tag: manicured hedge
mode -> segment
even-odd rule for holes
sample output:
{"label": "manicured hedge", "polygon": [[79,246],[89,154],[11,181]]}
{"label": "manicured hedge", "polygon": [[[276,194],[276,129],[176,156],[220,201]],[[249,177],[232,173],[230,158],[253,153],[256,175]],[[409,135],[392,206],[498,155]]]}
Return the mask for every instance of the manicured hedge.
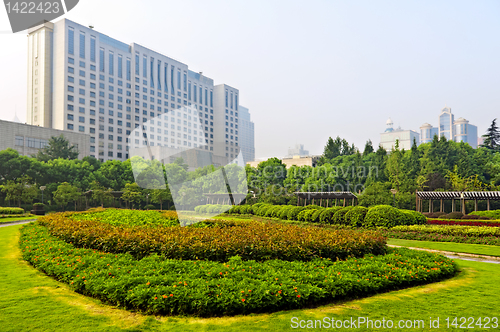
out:
{"label": "manicured hedge", "polygon": [[452,212],[450,213],[441,215],[437,218],[442,219],[460,219],[464,216],[463,213],[459,212]]}
{"label": "manicured hedge", "polygon": [[23,214],[25,213],[24,209],[20,208],[6,207],[0,207],[0,215],[14,215]]}
{"label": "manicured hedge", "polygon": [[363,227],[393,227],[401,223],[401,222],[404,217],[402,213],[397,209],[391,206],[387,205],[380,205],[369,208],[365,218]]}
{"label": "manicured hedge", "polygon": [[463,220],[449,220],[433,219],[429,219],[426,223],[433,225],[453,225],[474,226],[479,226],[496,227],[500,227],[500,222],[498,221],[491,221],[487,220],[481,221],[466,221],[462,219]]}
{"label": "manicured hedge", "polygon": [[345,219],[346,224],[355,227],[359,227],[363,226],[365,217],[368,211],[368,208],[361,206],[355,206],[346,213],[344,217]]}
{"label": "manicured hedge", "polygon": [[492,210],[488,211],[476,211],[469,213],[469,216],[474,215],[486,217],[488,217],[492,219],[500,219],[500,210]]}
{"label": "manicured hedge", "polygon": [[396,226],[391,229],[395,231],[409,232],[432,233],[438,234],[449,235],[469,236],[476,237],[495,236],[500,237],[500,228],[496,227],[488,227],[466,226],[458,226],[422,225],[413,225],[409,226]]}
{"label": "manicured hedge", "polygon": [[353,206],[350,206],[342,208],[335,213],[333,217],[331,222],[332,224],[341,225],[347,225],[345,218],[346,213],[353,208]]}
{"label": "manicured hedge", "polygon": [[[390,227],[398,225],[402,225],[425,224],[427,220],[424,215],[418,212],[410,210],[399,210],[387,205],[375,206],[368,209],[362,206],[334,207],[326,208],[315,205],[302,206],[280,205],[273,205],[260,203],[245,208],[245,212],[268,218],[278,218],[284,220],[289,220],[330,224],[337,225],[345,225],[353,227],[366,227],[370,228],[377,227]],[[232,208],[228,213],[241,213],[243,206]],[[369,216],[368,220],[364,219]],[[348,213],[352,210],[354,212]]]}
{"label": "manicured hedge", "polygon": [[[138,259],[154,253],[173,259],[204,259],[218,261],[224,261],[235,255],[239,255],[245,260],[281,259],[286,260],[310,260],[321,257],[327,257],[333,259],[343,259],[351,255],[359,257],[369,253],[376,254],[384,254],[386,249],[385,239],[378,232],[372,231],[342,229],[334,230],[275,223],[213,221],[212,227],[202,227],[207,225],[198,223],[190,227],[172,226],[149,224],[125,217],[122,212],[121,220],[114,225],[109,221],[104,222],[99,218],[81,218],[77,212],[74,216],[69,213],[49,215],[38,219],[40,224],[47,227],[51,234],[78,247],[89,248],[117,253],[129,253]],[[123,220],[127,220],[132,226],[126,226]],[[145,214],[156,211],[140,211]]]}
{"label": "manicured hedge", "polygon": [[329,208],[326,208],[320,215],[320,221],[321,223],[332,224],[333,218],[336,212],[343,208],[341,207],[333,207]]}
{"label": "manicured hedge", "polygon": [[229,205],[205,204],[207,205],[200,205],[195,207],[195,212],[202,214],[220,214],[229,211],[229,210],[234,208],[233,206]]}
{"label": "manicured hedge", "polygon": [[[385,230],[380,230],[385,236],[393,238],[413,240],[426,241],[449,242],[474,244],[495,245],[500,246],[500,236],[496,235],[480,234],[475,235],[474,232],[469,232],[465,234],[458,232],[432,232],[422,231],[419,229],[398,229],[399,226],[394,228]],[[484,229],[488,228],[493,229],[496,227],[479,227]],[[446,228],[455,226],[441,226]],[[455,227],[468,227],[466,226],[457,226]]]}
{"label": "manicured hedge", "polygon": [[20,245],[24,259],[36,268],[68,285],[77,292],[120,307],[157,315],[174,315],[215,316],[270,312],[308,307],[348,298],[361,297],[376,293],[439,281],[456,273],[457,267],[451,260],[440,255],[404,249],[393,249],[386,255],[336,261],[321,258],[310,262],[268,260],[263,262],[244,261],[235,256],[223,262],[165,259],[154,254],[138,261],[128,254],[111,254],[91,249],[79,249],[50,235],[44,227],[34,224],[21,228]]}

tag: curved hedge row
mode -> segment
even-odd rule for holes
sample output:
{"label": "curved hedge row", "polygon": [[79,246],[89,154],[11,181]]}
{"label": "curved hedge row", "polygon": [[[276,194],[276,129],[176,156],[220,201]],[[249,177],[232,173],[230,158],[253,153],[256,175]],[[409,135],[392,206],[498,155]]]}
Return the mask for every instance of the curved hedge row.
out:
{"label": "curved hedge row", "polygon": [[6,215],[23,214],[25,213],[24,209],[20,208],[4,207],[0,207],[0,215]]}
{"label": "curved hedge row", "polygon": [[202,222],[189,227],[184,227],[162,224],[154,227],[150,224],[138,224],[133,218],[126,218],[123,214],[128,210],[123,210],[121,216],[122,220],[128,220],[132,226],[128,226],[122,222],[116,225],[98,218],[81,218],[78,213],[66,213],[49,215],[38,219],[39,223],[47,228],[51,235],[79,247],[88,248],[116,253],[129,253],[138,259],[154,253],[173,259],[204,259],[223,262],[232,256],[238,255],[247,260],[261,260],[274,259],[307,261],[318,258],[344,259],[350,256],[360,257],[367,254],[384,254],[387,250],[385,239],[379,232],[371,231],[343,229],[335,230],[276,223],[214,221],[215,227],[204,227]]}
{"label": "curved hedge row", "polygon": [[217,213],[215,214],[220,214],[226,212],[232,208],[232,206],[230,205],[225,205],[205,204],[207,205],[203,205],[197,206],[195,208],[195,212],[197,213],[203,214],[205,213],[210,214]]}
{"label": "curved hedge row", "polygon": [[360,206],[334,207],[326,208],[314,205],[305,206],[277,205],[260,203],[252,205],[247,205],[235,206],[229,210],[229,213],[238,214],[253,214],[257,216],[280,219],[339,225],[370,228],[383,227],[389,228],[398,225],[415,225],[426,224],[427,220],[425,216],[418,212],[410,210],[400,210],[388,205],[379,205],[368,208]]}
{"label": "curved hedge row", "polygon": [[245,314],[304,308],[352,297],[361,297],[376,293],[434,282],[453,276],[458,269],[450,259],[436,254],[405,249],[393,249],[386,255],[336,261],[320,259],[309,262],[270,260],[262,262],[243,261],[237,257],[231,257],[223,263],[208,261],[184,260],[170,260],[154,255],[138,261],[128,254],[111,254],[90,249],[79,249],[50,235],[45,227],[33,224],[21,228],[20,245],[24,259],[38,269],[68,285],[75,291],[127,309],[137,310],[150,314],[213,316]]}

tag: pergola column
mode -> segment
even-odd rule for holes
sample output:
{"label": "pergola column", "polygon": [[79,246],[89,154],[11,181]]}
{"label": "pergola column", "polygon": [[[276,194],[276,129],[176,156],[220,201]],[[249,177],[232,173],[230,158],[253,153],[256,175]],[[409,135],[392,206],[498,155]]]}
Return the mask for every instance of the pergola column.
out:
{"label": "pergola column", "polygon": [[346,200],[344,197],[343,202],[343,207],[347,206],[346,205]]}
{"label": "pergola column", "polygon": [[440,212],[443,212],[443,199],[440,199]]}
{"label": "pergola column", "polygon": [[452,208],[451,212],[455,212],[455,200],[453,199],[451,200],[452,204]]}
{"label": "pergola column", "polygon": [[477,211],[478,209],[478,201],[479,200],[475,199],[475,210],[473,211]]}
{"label": "pergola column", "polygon": [[490,209],[490,201],[491,200],[487,199],[487,211],[491,210]]}

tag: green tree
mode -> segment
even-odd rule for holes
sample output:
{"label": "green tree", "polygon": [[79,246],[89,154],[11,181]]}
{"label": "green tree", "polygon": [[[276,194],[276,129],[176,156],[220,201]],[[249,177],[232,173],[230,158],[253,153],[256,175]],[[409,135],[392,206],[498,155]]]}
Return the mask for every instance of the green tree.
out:
{"label": "green tree", "polygon": [[79,152],[76,146],[71,146],[68,140],[62,134],[59,136],[54,136],[49,139],[47,146],[39,150],[36,158],[40,161],[46,161],[60,158],[65,159],[70,159],[70,160],[78,158]]}
{"label": "green tree", "polygon": [[486,134],[482,135],[483,139],[483,143],[481,146],[489,149],[495,151],[500,151],[500,133],[498,128],[496,124],[496,117],[492,122],[489,128],[487,129]]}
{"label": "green tree", "polygon": [[75,206],[75,212],[77,208],[77,200],[82,196],[81,189],[66,182],[64,182],[58,186],[57,190],[53,194],[53,198],[56,203],[61,205],[63,209],[69,202],[74,202]]}
{"label": "green tree", "polygon": [[168,189],[155,189],[151,190],[151,202],[160,204],[160,209],[163,210],[163,203],[167,201],[172,201],[172,199],[170,193]]}
{"label": "green tree", "polygon": [[142,189],[135,183],[127,183],[123,189],[122,188],[123,193],[121,197],[127,204],[127,208],[129,207],[129,203],[132,208],[133,208],[134,204],[138,204],[144,200]]}
{"label": "green tree", "polygon": [[21,202],[31,204],[38,194],[38,190],[35,184],[30,183],[31,178],[25,175],[25,176],[18,178],[17,181],[9,180],[2,186],[2,190],[6,195],[6,200],[11,201],[18,202],[18,206],[21,207]]}
{"label": "green tree", "polygon": [[104,200],[107,198],[111,198],[112,196],[112,189],[110,188],[107,189],[98,182],[97,181],[93,181],[90,186],[92,191],[92,199],[101,203],[101,207],[105,206],[104,205]]}
{"label": "green tree", "polygon": [[374,152],[374,150],[373,145],[371,140],[368,140],[365,145],[363,153],[363,157],[364,157]]}

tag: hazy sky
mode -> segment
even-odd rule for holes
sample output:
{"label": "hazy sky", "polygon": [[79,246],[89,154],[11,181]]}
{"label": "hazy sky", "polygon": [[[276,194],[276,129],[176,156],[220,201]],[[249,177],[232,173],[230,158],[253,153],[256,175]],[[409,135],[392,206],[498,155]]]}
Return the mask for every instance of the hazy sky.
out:
{"label": "hazy sky", "polygon": [[[483,134],[493,118],[500,117],[500,1],[359,1],[355,0],[333,1],[279,1],[269,0],[223,1],[81,0],[77,7],[64,17],[84,25],[93,24],[96,30],[126,43],[136,42],[187,64],[192,69],[214,79],[215,84],[225,83],[240,89],[240,104],[249,108],[255,125],[256,158],[286,155],[289,147],[301,142],[312,154],[321,154],[328,137],[340,136],[362,149],[366,140],[371,139],[377,146],[388,117],[403,128],[417,130],[425,121],[437,126],[439,112],[447,104],[456,117],[463,117],[478,126],[478,135]],[[26,32],[9,34],[10,27],[5,10],[0,8],[0,119],[13,120],[15,109],[22,123],[26,117],[26,89],[27,47]]]}

